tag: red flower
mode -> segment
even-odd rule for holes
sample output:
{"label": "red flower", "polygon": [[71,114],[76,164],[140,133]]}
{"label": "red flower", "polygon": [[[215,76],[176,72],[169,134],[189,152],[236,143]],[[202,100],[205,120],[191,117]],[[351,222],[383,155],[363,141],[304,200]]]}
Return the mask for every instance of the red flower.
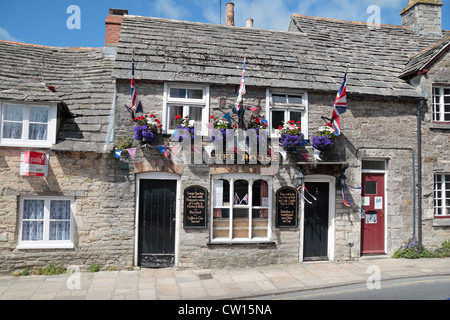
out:
{"label": "red flower", "polygon": [[145,120],[145,118],[146,117],[142,116],[141,115],[140,120]]}
{"label": "red flower", "polygon": [[176,117],[175,115],[175,120],[179,120],[181,117],[181,115],[177,115]]}
{"label": "red flower", "polygon": [[212,115],[211,114],[210,119],[212,119],[216,116]]}
{"label": "red flower", "polygon": [[158,125],[158,128],[162,128],[162,125]]}
{"label": "red flower", "polygon": [[151,118],[155,118],[155,115],[153,114],[150,115]]}
{"label": "red flower", "polygon": [[140,118],[136,117],[135,116],[134,121],[138,121],[139,119]]}
{"label": "red flower", "polygon": [[301,121],[297,121],[296,124],[301,124]]}
{"label": "red flower", "polygon": [[283,128],[281,127],[283,126],[279,125],[278,130],[281,130]]}
{"label": "red flower", "polygon": [[159,119],[155,119],[155,123],[156,121],[159,125],[160,124],[160,120]]}
{"label": "red flower", "polygon": [[235,124],[232,125],[234,126],[232,127],[237,128],[237,125]]}

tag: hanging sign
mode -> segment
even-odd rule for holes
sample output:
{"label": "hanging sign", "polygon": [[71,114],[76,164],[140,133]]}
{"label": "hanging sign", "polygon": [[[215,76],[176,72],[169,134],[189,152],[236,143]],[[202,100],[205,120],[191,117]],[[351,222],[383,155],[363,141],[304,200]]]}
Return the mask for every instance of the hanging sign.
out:
{"label": "hanging sign", "polygon": [[200,186],[192,186],[185,189],[184,194],[184,228],[206,228],[206,220],[208,196],[208,191],[204,188]]}
{"label": "hanging sign", "polygon": [[278,228],[297,227],[297,222],[298,198],[297,189],[290,187],[281,187],[276,193],[276,223]]}
{"label": "hanging sign", "polygon": [[21,152],[21,156],[20,175],[23,176],[37,176],[46,177],[48,174],[48,169],[49,155],[44,153],[37,152],[31,151]]}

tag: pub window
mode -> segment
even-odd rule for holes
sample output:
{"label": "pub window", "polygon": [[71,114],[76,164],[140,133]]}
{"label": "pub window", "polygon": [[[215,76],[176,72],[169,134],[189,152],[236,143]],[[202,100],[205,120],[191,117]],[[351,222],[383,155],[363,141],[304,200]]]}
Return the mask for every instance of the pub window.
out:
{"label": "pub window", "polygon": [[20,218],[18,244],[18,249],[39,248],[73,248],[73,236],[74,222],[73,212],[74,202],[73,198],[66,198],[58,197],[54,198],[44,197],[24,197],[20,199]]}
{"label": "pub window", "polygon": [[450,174],[435,174],[434,179],[434,201],[435,217],[439,218],[444,217],[450,218]]}
{"label": "pub window", "polygon": [[450,123],[450,87],[433,87],[433,122],[446,122]]}
{"label": "pub window", "polygon": [[277,93],[268,91],[267,98],[269,102],[269,108],[268,113],[270,116],[270,122],[271,134],[275,135],[279,134],[279,128],[281,127],[289,121],[294,121],[294,123],[300,125],[302,129],[302,132],[305,136],[306,139],[308,135],[308,125],[307,102],[307,94],[281,93]]}
{"label": "pub window", "polygon": [[212,220],[212,240],[217,242],[226,241],[260,241],[269,239],[269,216],[271,204],[269,192],[271,182],[270,178],[254,176],[221,176],[213,179],[213,190],[212,195],[213,199]]}
{"label": "pub window", "polygon": [[165,114],[165,127],[166,133],[172,134],[176,129],[178,120],[176,118],[178,115],[184,118],[188,116],[190,125],[194,125],[194,123],[201,123],[202,135],[208,134],[206,125],[209,120],[209,86],[200,87],[183,85],[167,84],[165,86],[164,104]]}

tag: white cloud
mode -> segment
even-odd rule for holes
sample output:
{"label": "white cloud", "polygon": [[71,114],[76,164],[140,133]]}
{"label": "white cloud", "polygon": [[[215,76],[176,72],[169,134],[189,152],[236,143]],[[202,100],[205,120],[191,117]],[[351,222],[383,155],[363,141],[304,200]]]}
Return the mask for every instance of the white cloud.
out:
{"label": "white cloud", "polygon": [[16,38],[10,34],[8,30],[5,29],[0,27],[0,39],[7,40],[7,41],[22,42],[20,39]]}
{"label": "white cloud", "polygon": [[150,16],[154,17],[158,17],[170,19],[174,19],[178,20],[187,19],[190,15],[189,10],[182,5],[179,4],[173,0],[156,0],[148,4],[150,7]]}

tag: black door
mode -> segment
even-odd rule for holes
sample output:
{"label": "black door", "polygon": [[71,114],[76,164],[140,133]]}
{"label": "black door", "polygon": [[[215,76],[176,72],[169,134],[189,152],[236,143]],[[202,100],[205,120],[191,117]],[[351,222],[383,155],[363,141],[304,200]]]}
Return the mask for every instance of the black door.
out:
{"label": "black door", "polygon": [[140,180],[139,207],[139,232],[138,265],[142,267],[153,268],[171,267],[174,263],[175,243],[175,228],[176,206],[176,190],[177,182],[172,180]]}
{"label": "black door", "polygon": [[304,260],[324,260],[328,259],[328,254],[327,250],[328,244],[328,233],[329,187],[329,183],[307,183],[305,185],[307,189],[317,200],[314,200],[306,195],[307,199],[313,203],[311,205],[305,200],[304,211]]}

